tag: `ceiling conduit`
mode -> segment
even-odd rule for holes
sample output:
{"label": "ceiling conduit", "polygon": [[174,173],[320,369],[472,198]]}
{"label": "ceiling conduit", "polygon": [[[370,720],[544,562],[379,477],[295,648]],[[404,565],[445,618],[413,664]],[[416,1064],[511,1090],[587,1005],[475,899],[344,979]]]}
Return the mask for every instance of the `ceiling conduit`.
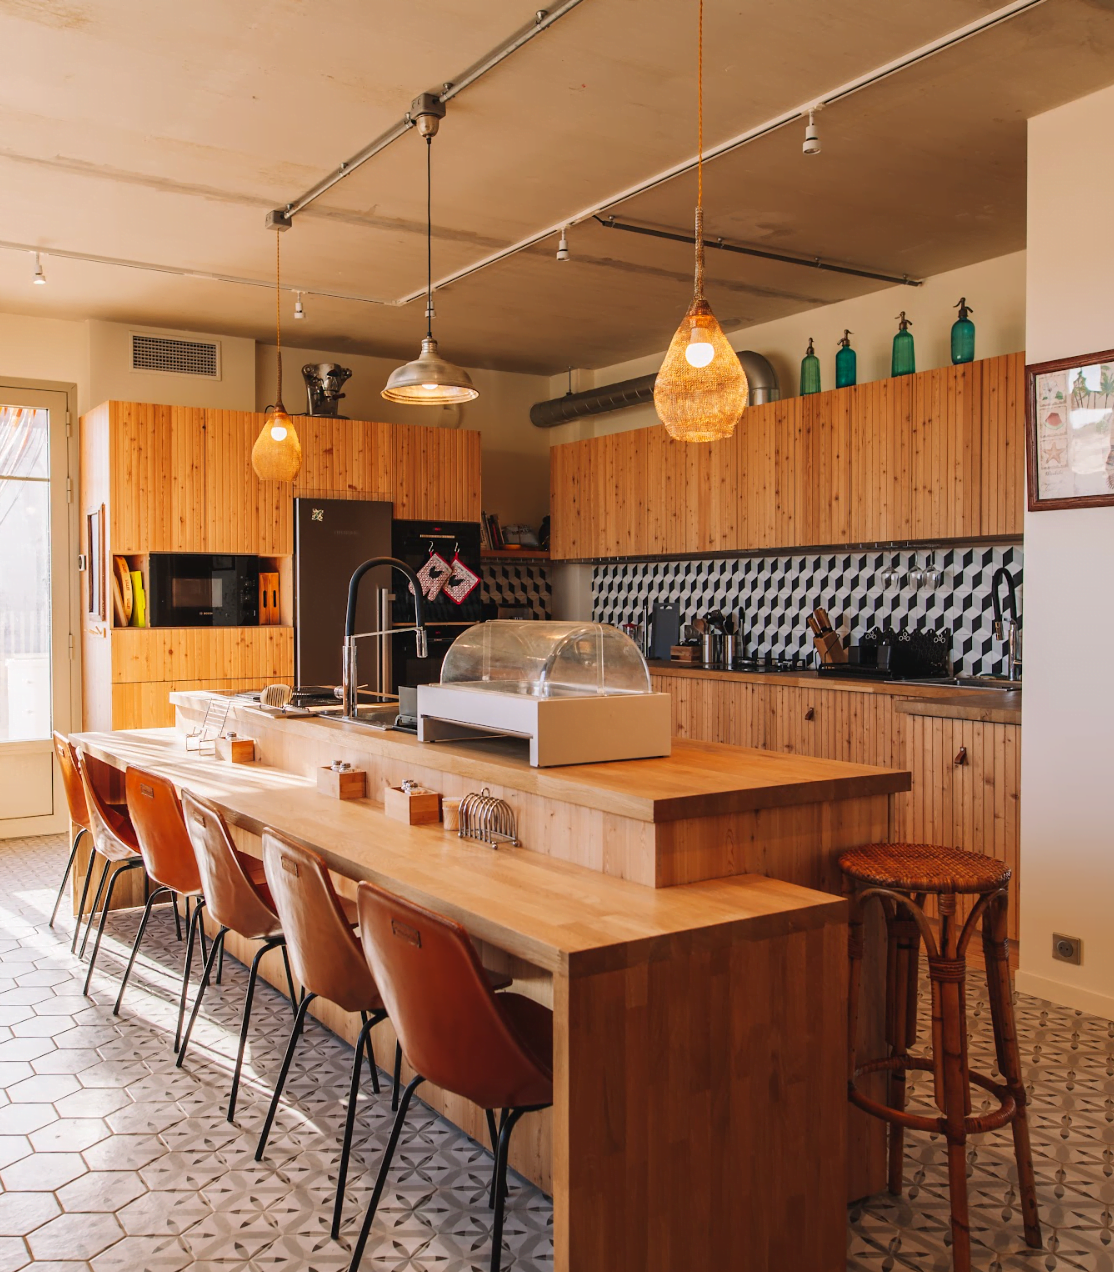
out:
{"label": "ceiling conduit", "polygon": [[[578,419],[620,410],[652,401],[656,372],[638,377],[536,403],[530,409],[530,420],[538,428],[550,428]],[[765,357],[745,349],[737,354],[747,376],[749,388],[749,405],[755,405],[780,400],[780,386],[775,370]]]}

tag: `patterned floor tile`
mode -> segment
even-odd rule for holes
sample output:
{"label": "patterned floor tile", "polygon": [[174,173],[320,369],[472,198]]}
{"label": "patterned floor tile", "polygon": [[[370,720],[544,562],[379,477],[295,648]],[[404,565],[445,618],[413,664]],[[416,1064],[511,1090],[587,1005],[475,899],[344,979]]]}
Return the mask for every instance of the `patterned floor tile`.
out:
{"label": "patterned floor tile", "polygon": [[[224,1121],[246,974],[230,959],[223,986],[207,996],[185,1066],[176,1069],[171,1048],[181,954],[169,909],[156,912],[120,1018],[111,1016],[112,996],[138,920],[135,911],[109,917],[91,1001],[80,993],[85,966],[69,955],[70,918],[44,928],[68,846],[57,836],[6,844],[10,884],[0,903],[0,1184],[0,1272],[57,1272],[343,1272],[390,1128],[389,1081],[383,1077],[383,1099],[362,1090],[340,1242],[328,1237],[351,1056],[350,1049],[318,1025],[308,1026],[263,1162],[254,1162],[256,1139],[290,1026],[289,1002],[262,986],[255,1006],[235,1126]],[[975,1268],[982,1272],[1114,1272],[1114,1024],[1029,998],[1018,997],[1018,1025],[1029,1088],[1044,1249],[1032,1252],[1023,1245],[1010,1133],[1000,1131],[977,1140],[967,1155]],[[365,1256],[364,1272],[466,1272],[486,1268],[490,1254],[489,1154],[421,1104],[415,1104]],[[848,1212],[848,1272],[951,1272],[946,1150],[939,1136],[907,1134],[904,1196],[873,1196]],[[524,1182],[515,1182],[507,1211],[504,1259],[506,1272],[544,1271],[552,1265],[552,1211],[548,1200]],[[986,986],[975,976],[969,989],[973,1064],[993,1073]],[[911,1103],[925,1108],[930,1088],[921,1075],[911,1085]]]}

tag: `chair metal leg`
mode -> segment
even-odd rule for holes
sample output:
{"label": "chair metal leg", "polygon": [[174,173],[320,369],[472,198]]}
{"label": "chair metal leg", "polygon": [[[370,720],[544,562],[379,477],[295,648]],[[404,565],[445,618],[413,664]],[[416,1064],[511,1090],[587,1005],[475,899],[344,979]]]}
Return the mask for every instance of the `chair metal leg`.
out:
{"label": "chair metal leg", "polygon": [[399,1095],[401,1084],[401,1076],[402,1056],[401,1045],[396,1039],[393,1073],[393,1082],[392,1101],[391,1105],[392,1111],[397,1111],[399,1104]]}
{"label": "chair metal leg", "polygon": [[175,1067],[182,1067],[189,1041],[205,990],[209,982],[218,953],[228,929],[222,926],[211,944],[196,998],[185,1031],[182,1036]]}
{"label": "chair metal leg", "polygon": [[[180,1049],[182,1030],[188,993],[189,981],[195,944],[198,930],[201,925],[201,919],[204,902],[202,898],[197,898],[193,911],[188,917],[186,948],[183,965],[182,983],[174,1043],[175,1053]],[[187,908],[189,903],[187,898]]]}
{"label": "chair metal leg", "polygon": [[[487,1108],[485,1111],[492,1150],[493,1162],[497,1164],[499,1134],[493,1110]],[[489,1190],[489,1209],[494,1209],[495,1201],[495,1185],[497,1172],[493,1166],[492,1180]],[[505,1110],[501,1110],[501,1120],[505,1120]]]}
{"label": "chair metal leg", "polygon": [[338,1179],[331,1230],[332,1239],[338,1239],[343,1209],[344,1194],[349,1164],[364,1043],[375,1025],[385,1018],[385,1013],[376,1012],[369,1017],[363,1012],[363,1024],[355,1045],[341,1156],[338,1171]]}
{"label": "chair metal leg", "polygon": [[97,913],[112,864],[106,857],[102,870],[93,902],[90,908],[85,930],[78,953],[79,960],[84,958],[89,936]]}
{"label": "chair metal leg", "polygon": [[294,987],[294,983],[285,940],[279,946],[281,951],[288,985],[289,998],[291,1003],[293,1013],[296,1015],[298,1010],[299,1000]]}
{"label": "chair metal leg", "polygon": [[251,1014],[253,999],[258,976],[259,964],[264,954],[279,945],[284,943],[282,938],[264,942],[256,952],[250,967],[238,1047],[226,1119],[229,1123],[233,1122]]}
{"label": "chair metal leg", "polygon": [[524,1108],[516,1108],[511,1110],[504,1120],[500,1129],[496,1162],[495,1181],[496,1186],[490,1267],[491,1272],[499,1272],[501,1263],[502,1243],[502,1235],[507,1188],[506,1184],[510,1138],[514,1128],[521,1116],[528,1110]]}
{"label": "chair metal leg", "polygon": [[220,948],[216,976],[216,983],[219,987],[222,983],[224,960],[224,949],[222,941]]}
{"label": "chair metal leg", "polygon": [[298,1042],[302,1032],[308,1007],[316,995],[310,993],[303,996],[294,1020],[283,1061],[255,1153],[255,1161],[262,1160],[271,1128],[278,1108],[284,1086]]}
{"label": "chair metal leg", "polygon": [[97,856],[95,849],[91,853],[88,863],[76,918],[74,932],[71,944],[71,955],[76,953],[78,939],[80,935],[85,912],[85,908]]}
{"label": "chair metal leg", "polygon": [[83,994],[88,997],[92,977],[102,940],[108,913],[111,907],[111,900],[117,882],[123,874],[141,866],[142,862],[126,861],[119,865],[112,875],[102,909],[96,938],[90,960],[86,978],[83,988]]}
{"label": "chair metal leg", "polygon": [[141,920],[130,954],[113,1009],[113,1015],[119,1016],[123,996],[135,962],[150,916],[153,904],[161,893],[170,892],[168,888],[161,886],[150,894],[145,905]]}
{"label": "chair metal leg", "polygon": [[[78,847],[83,835],[89,832],[83,827],[78,829],[77,833],[74,839],[48,923],[48,927],[53,928],[59,906],[75,863]],[[88,872],[85,880],[87,887]]]}
{"label": "chair metal leg", "polygon": [[369,1072],[374,1093],[378,1095],[381,1091],[370,1026],[385,1018],[385,1014],[375,1013],[376,1019],[371,1021],[366,1011],[361,1011],[362,1028],[360,1036],[364,1041]]}
{"label": "chair metal leg", "polygon": [[176,892],[171,891],[171,900],[174,917],[176,933],[176,938],[180,943],[182,940],[182,931],[181,918],[178,907],[178,898]]}
{"label": "chair metal leg", "polygon": [[357,1272],[384,1187],[388,1173],[410,1102],[416,1089],[425,1080],[420,1074],[412,1079],[403,1092],[388,1144],[383,1156],[375,1187],[357,1240],[349,1267],[349,1272]]}

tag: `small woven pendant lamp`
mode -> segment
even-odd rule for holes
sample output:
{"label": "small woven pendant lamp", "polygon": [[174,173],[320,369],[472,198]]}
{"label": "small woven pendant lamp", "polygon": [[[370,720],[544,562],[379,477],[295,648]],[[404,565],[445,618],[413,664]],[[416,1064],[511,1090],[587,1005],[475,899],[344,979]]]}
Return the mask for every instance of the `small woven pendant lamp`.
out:
{"label": "small woven pendant lamp", "polygon": [[704,296],[703,189],[702,180],[703,150],[703,0],[699,0],[698,35],[698,194],[695,215],[695,278],[693,299],[672,340],[655,382],[654,399],[656,411],[672,438],[688,442],[708,442],[730,437],[748,402],[748,385],[745,373]]}

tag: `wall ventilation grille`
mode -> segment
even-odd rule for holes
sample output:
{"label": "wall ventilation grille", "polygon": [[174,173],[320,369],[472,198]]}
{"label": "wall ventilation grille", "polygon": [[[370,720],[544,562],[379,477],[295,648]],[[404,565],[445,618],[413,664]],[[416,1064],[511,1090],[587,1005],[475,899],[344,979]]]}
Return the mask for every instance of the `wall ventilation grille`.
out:
{"label": "wall ventilation grille", "polygon": [[219,353],[219,342],[194,341],[132,333],[132,370],[151,371],[216,378],[220,378]]}

